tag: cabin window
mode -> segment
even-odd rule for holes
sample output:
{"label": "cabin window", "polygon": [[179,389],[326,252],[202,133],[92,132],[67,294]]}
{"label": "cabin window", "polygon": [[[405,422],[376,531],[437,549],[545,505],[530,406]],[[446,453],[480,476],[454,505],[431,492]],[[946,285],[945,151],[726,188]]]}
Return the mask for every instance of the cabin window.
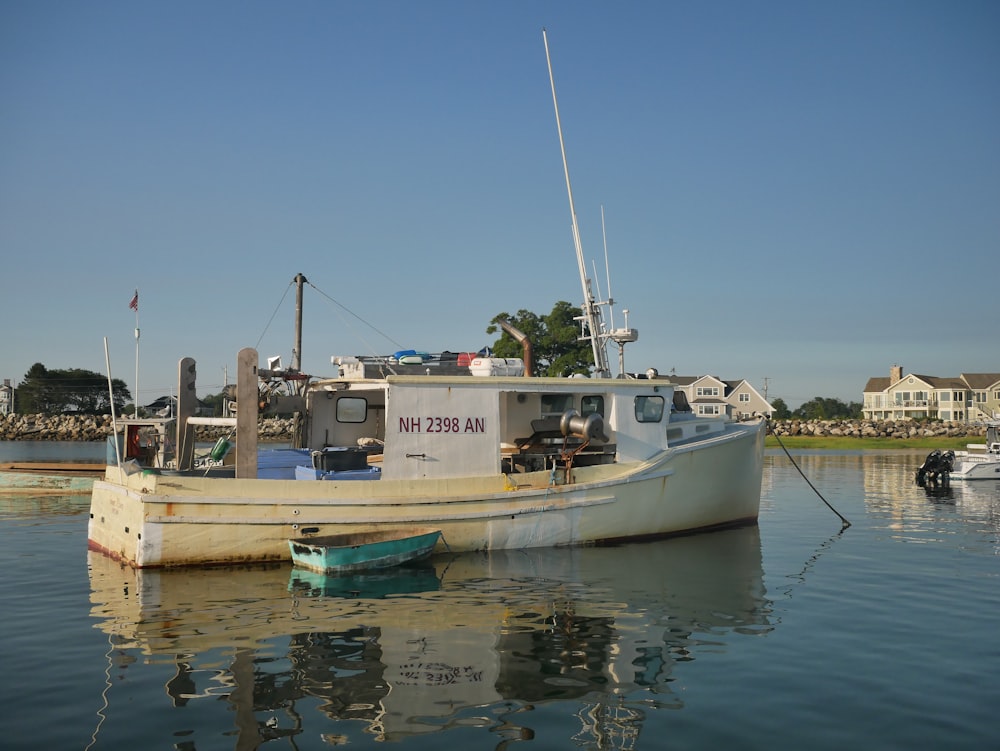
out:
{"label": "cabin window", "polygon": [[581,402],[581,414],[585,417],[591,414],[596,414],[604,416],[604,400],[603,396],[597,395],[587,395],[582,397]]}
{"label": "cabin window", "polygon": [[634,408],[636,420],[641,423],[660,422],[662,419],[664,411],[664,400],[662,396],[644,396],[640,395],[635,398]]}
{"label": "cabin window", "polygon": [[367,418],[367,400],[363,398],[353,397],[342,397],[337,401],[336,417],[338,422],[347,423],[364,423]]}
{"label": "cabin window", "polygon": [[542,394],[541,399],[541,412],[542,416],[548,416],[561,415],[565,412],[573,408],[573,398],[571,394]]}

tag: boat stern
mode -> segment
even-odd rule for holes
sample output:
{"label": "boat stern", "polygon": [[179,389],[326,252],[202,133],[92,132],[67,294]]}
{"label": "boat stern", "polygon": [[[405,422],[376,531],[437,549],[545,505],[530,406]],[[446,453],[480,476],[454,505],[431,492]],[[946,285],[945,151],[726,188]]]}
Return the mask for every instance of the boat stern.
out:
{"label": "boat stern", "polygon": [[144,529],[144,517],[143,506],[139,492],[131,489],[128,485],[112,481],[107,479],[95,481],[92,490],[88,526],[88,548],[133,566],[142,567],[146,549],[150,543],[149,536]]}

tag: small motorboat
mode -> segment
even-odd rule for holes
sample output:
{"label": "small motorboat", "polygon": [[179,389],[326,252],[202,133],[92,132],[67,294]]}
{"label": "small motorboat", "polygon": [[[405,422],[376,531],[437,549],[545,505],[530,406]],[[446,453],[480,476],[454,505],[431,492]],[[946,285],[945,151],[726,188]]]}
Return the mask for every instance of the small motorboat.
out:
{"label": "small motorboat", "polygon": [[441,531],[436,529],[390,529],[309,537],[292,538],[288,541],[293,563],[298,566],[324,574],[343,574],[372,569],[382,569],[416,561],[429,557],[441,536]]}
{"label": "small motorboat", "polygon": [[981,444],[967,444],[967,450],[954,452],[953,466],[950,471],[951,478],[962,480],[1000,480],[1000,422],[992,422],[987,425],[985,442]]}

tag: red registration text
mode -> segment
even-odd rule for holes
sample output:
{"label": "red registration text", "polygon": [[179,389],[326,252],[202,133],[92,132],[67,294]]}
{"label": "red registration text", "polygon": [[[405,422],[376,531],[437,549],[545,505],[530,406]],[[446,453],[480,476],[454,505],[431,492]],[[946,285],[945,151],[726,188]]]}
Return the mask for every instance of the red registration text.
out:
{"label": "red registration text", "polygon": [[461,417],[454,416],[450,417],[432,416],[423,418],[409,417],[399,417],[399,433],[445,433],[458,434],[485,433],[485,418]]}

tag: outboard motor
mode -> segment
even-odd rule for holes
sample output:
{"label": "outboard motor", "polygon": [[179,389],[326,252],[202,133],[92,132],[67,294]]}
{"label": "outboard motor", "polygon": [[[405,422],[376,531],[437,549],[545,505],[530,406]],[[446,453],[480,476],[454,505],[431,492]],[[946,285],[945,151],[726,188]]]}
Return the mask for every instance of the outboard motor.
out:
{"label": "outboard motor", "polygon": [[954,451],[942,452],[938,450],[934,450],[925,458],[924,462],[917,471],[915,480],[918,485],[925,486],[928,482],[935,485],[940,481],[947,484],[949,480],[949,475],[952,469],[954,458]]}

